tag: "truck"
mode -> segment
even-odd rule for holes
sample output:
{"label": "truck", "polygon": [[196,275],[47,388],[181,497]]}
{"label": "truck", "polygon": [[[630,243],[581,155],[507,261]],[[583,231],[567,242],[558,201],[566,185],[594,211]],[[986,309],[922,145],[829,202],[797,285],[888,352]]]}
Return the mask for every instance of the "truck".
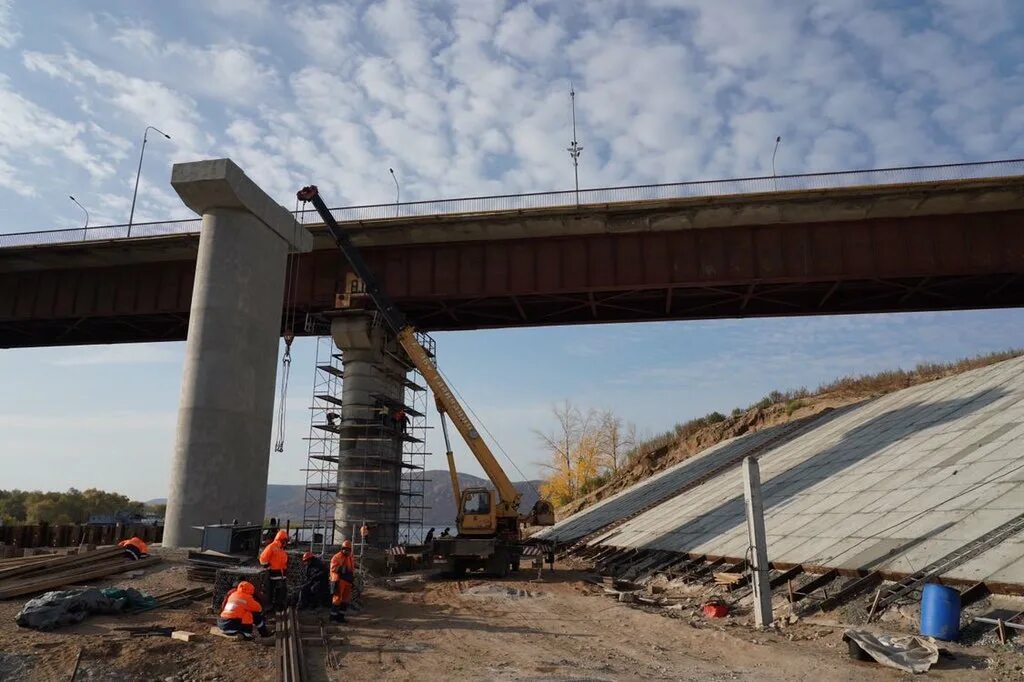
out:
{"label": "truck", "polygon": [[[338,224],[314,184],[297,191],[298,200],[313,205],[331,236],[362,284],[362,288],[373,303],[384,323],[432,392],[440,417],[453,493],[457,506],[456,535],[434,539],[434,552],[447,560],[451,572],[459,578],[469,570],[481,569],[500,577],[519,569],[524,547],[523,529],[527,526],[549,526],[555,523],[553,504],[545,499],[539,499],[527,513],[521,515],[519,508],[522,496],[513,484],[435,364],[430,354],[418,340],[415,327],[382,289],[377,279],[348,235]],[[446,418],[450,420],[485,473],[493,488],[479,487],[460,488]]]}

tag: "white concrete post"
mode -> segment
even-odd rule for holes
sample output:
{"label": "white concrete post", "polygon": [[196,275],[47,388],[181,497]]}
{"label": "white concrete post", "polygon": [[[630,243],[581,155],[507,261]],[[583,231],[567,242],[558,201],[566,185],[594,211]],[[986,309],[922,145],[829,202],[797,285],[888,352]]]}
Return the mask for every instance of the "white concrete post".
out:
{"label": "white concrete post", "polygon": [[746,513],[749,541],[752,551],[752,567],[755,624],[759,627],[765,627],[773,622],[771,594],[769,582],[769,565],[766,542],[766,536],[758,461],[752,457],[746,457],[743,461],[745,507]]}
{"label": "white concrete post", "polygon": [[262,523],[264,512],[286,263],[289,250],[310,251],[313,238],[286,209],[273,201],[228,158],[174,165],[170,182],[187,206],[203,217],[191,303],[175,449],[172,464],[163,545],[171,547],[198,546],[200,536],[195,526],[232,521]]}

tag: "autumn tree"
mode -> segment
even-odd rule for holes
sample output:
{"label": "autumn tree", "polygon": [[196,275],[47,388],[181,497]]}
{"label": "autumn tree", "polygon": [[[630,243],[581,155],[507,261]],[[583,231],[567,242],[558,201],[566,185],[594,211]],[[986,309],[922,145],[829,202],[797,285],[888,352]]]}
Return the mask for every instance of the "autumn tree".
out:
{"label": "autumn tree", "polygon": [[628,453],[638,444],[635,424],[625,422],[609,410],[601,413],[599,420],[599,443],[601,464],[610,472],[613,477],[617,475],[621,466],[625,463]]}

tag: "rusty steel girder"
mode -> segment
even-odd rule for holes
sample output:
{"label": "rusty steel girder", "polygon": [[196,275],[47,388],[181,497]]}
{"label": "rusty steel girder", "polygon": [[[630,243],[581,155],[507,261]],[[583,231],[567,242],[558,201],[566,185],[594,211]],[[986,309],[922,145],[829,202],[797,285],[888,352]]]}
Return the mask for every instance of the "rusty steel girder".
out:
{"label": "rusty steel girder", "polygon": [[[418,326],[426,330],[703,318],[802,315],[1005,307],[1024,305],[1024,211],[995,212],[794,224],[744,226],[367,247],[364,254],[387,292]],[[0,272],[0,347],[181,340],[186,334],[195,261],[188,258]],[[294,311],[314,314],[332,310],[344,290],[348,269],[343,257],[331,247],[296,257]]]}

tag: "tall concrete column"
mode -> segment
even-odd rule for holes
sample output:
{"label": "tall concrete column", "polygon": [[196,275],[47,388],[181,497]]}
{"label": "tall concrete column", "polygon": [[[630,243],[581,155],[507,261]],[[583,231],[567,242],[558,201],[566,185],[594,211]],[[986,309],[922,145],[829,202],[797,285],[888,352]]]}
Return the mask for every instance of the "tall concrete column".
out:
{"label": "tall concrete column", "polygon": [[174,165],[170,182],[187,206],[203,217],[194,282],[163,543],[169,547],[198,546],[201,534],[193,527],[222,522],[262,523],[264,515],[286,263],[289,250],[310,251],[313,238],[286,209],[274,202],[228,158]]}
{"label": "tall concrete column", "polygon": [[372,546],[388,547],[398,544],[403,446],[400,429],[394,429],[377,412],[377,408],[402,405],[404,397],[403,379],[407,370],[395,356],[396,348],[387,353],[388,341],[382,327],[373,325],[373,315],[364,313],[354,313],[332,320],[332,336],[342,355],[344,374],[342,393],[337,502],[335,514],[335,524],[342,537],[351,537],[353,528],[365,523],[370,527]]}

